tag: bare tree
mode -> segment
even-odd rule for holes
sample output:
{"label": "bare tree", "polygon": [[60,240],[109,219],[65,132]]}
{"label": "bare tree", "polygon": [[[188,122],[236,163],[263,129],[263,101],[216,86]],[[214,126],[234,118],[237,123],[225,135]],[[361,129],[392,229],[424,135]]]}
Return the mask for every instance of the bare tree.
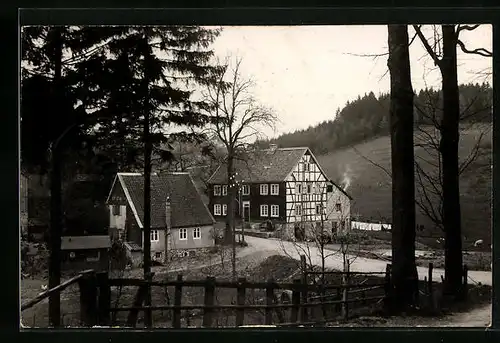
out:
{"label": "bare tree", "polygon": [[242,76],[241,65],[242,59],[236,58],[233,62],[227,57],[223,65],[223,70],[216,85],[207,87],[204,95],[211,108],[211,112],[214,118],[213,124],[207,131],[208,135],[217,139],[225,148],[227,155],[225,160],[227,173],[229,203],[228,203],[226,228],[224,238],[225,244],[233,244],[233,277],[236,278],[235,257],[235,230],[234,230],[236,191],[234,163],[238,158],[242,158],[247,146],[252,139],[258,138],[263,127],[274,128],[277,118],[272,110],[258,103],[252,93],[252,89],[255,84],[252,80]]}
{"label": "bare tree", "polygon": [[[415,165],[417,189],[417,196],[416,203],[421,213],[430,219],[437,228],[444,230],[443,221],[443,175],[442,156],[440,152],[440,136],[441,124],[440,120],[442,109],[439,104],[439,100],[427,90],[427,98],[425,104],[416,104],[415,108],[424,122],[432,124],[430,125],[419,123],[416,124],[415,139],[415,147],[417,148]],[[473,111],[470,108],[479,99],[479,95],[472,99],[469,104],[462,104],[460,116],[460,125],[462,129],[473,128],[479,128],[479,133],[473,145],[467,155],[459,160],[459,176],[466,172],[470,167],[484,152],[481,148],[488,133],[491,129],[491,125],[480,125],[477,121],[469,119],[476,117],[481,112],[489,112],[490,104]]]}
{"label": "bare tree", "polygon": [[[327,284],[326,275],[327,269],[326,264],[329,259],[342,258],[342,270],[344,273],[342,279],[342,284],[346,286],[349,281],[347,276],[351,266],[359,255],[360,249],[360,242],[358,238],[350,229],[350,208],[349,199],[344,195],[336,195],[341,193],[335,191],[331,198],[317,206],[316,213],[319,220],[315,221],[311,221],[302,213],[300,221],[296,223],[300,237],[282,235],[280,241],[280,246],[285,255],[295,259],[297,255],[305,256],[306,262],[305,266],[299,265],[302,273],[310,271],[320,271],[319,276],[312,279],[312,283],[317,286],[320,291],[319,299],[322,302],[326,301],[326,291],[321,287]],[[343,288],[343,299],[346,300],[348,288]],[[326,320],[326,307],[322,305],[323,316]]]}
{"label": "bare tree", "polygon": [[465,53],[476,54],[483,56],[491,57],[492,53],[483,48],[471,50],[467,49],[459,37],[460,33],[465,30],[470,31],[475,30],[480,25],[441,25],[441,36],[432,47],[418,24],[413,26],[427,52],[441,72],[442,80],[442,90],[443,96],[442,100],[443,112],[439,128],[440,133],[439,148],[442,161],[442,220],[445,233],[445,294],[453,295],[457,300],[463,292],[461,292],[462,252],[461,217],[459,182],[460,170],[458,152],[459,138],[460,106],[457,65],[457,46]]}

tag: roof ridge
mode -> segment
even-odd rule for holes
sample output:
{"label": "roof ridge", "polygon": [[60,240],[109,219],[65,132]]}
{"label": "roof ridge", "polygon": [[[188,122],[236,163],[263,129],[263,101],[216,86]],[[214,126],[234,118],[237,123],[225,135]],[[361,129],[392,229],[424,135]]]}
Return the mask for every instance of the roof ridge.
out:
{"label": "roof ridge", "polygon": [[165,175],[190,175],[189,172],[165,172],[158,174],[158,176]]}
{"label": "roof ridge", "polygon": [[268,148],[260,150],[261,151],[273,151],[282,150],[280,151],[287,150],[301,150],[308,149],[310,148],[303,146],[305,147],[285,147],[273,149]]}
{"label": "roof ridge", "polygon": [[140,176],[143,174],[136,172],[118,172],[117,175],[132,176]]}

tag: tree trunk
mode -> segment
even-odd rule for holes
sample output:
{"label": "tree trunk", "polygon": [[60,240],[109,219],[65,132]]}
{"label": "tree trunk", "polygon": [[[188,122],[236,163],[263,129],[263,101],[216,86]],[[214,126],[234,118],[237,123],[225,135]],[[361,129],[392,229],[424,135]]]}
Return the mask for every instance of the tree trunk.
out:
{"label": "tree trunk", "polygon": [[227,170],[228,190],[227,198],[228,198],[227,210],[226,219],[226,227],[224,237],[224,242],[226,246],[232,243],[233,239],[234,209],[234,187],[232,187],[232,183],[234,183],[234,168],[233,166],[234,162],[232,152],[228,152]]}
{"label": "tree trunk", "polygon": [[[143,106],[144,116],[143,130],[144,146],[144,200],[143,236],[143,244],[144,250],[143,263],[144,279],[147,280],[150,278],[151,268],[151,239],[150,235],[151,231],[151,198],[150,194],[151,176],[151,165],[152,143],[150,137],[150,124],[149,101],[149,79],[146,71],[145,71],[144,80],[144,102]],[[149,329],[152,325],[151,310],[144,311],[145,325]],[[146,287],[145,306],[151,306],[151,288],[149,284]],[[147,69],[148,59],[145,54],[145,70]]]}
{"label": "tree trunk", "polygon": [[[51,219],[50,238],[49,278],[49,289],[56,287],[60,284],[61,272],[61,253],[62,217],[61,170],[61,154],[59,145],[62,135],[52,144],[52,164],[50,190],[51,191],[50,214]],[[54,85],[53,89],[55,93],[53,107],[56,112],[61,111],[60,99],[62,90],[61,88],[62,66],[62,39],[61,28],[55,26],[54,31],[54,47]],[[60,293],[56,292],[49,296],[49,326],[57,327],[60,326]]]}
{"label": "tree trunk", "polygon": [[442,25],[443,43],[443,57],[440,63],[442,78],[443,106],[443,116],[441,122],[441,130],[440,151],[442,159],[443,177],[442,181],[443,201],[443,223],[445,235],[445,283],[444,292],[448,295],[459,296],[461,287],[462,261],[461,216],[459,182],[459,158],[458,154],[460,113],[458,81],[457,76],[457,36],[454,25]]}
{"label": "tree trunk", "polygon": [[388,38],[389,52],[388,65],[390,73],[391,92],[390,119],[391,147],[392,177],[392,266],[393,276],[392,303],[394,311],[403,311],[415,305],[415,297],[418,290],[418,280],[415,259],[415,204],[414,171],[413,126],[413,91],[411,81],[408,41],[408,31],[406,25],[388,25]]}

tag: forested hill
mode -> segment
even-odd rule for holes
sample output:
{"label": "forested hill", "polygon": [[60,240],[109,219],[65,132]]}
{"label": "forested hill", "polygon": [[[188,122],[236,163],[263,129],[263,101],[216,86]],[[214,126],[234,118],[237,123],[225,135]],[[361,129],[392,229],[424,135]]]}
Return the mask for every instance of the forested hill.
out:
{"label": "forested hill", "polygon": [[[390,94],[383,94],[377,97],[371,92],[362,96],[358,96],[357,100],[347,102],[343,109],[337,109],[336,115],[332,115],[332,119],[306,129],[284,134],[275,139],[256,143],[261,147],[266,146],[270,143],[275,143],[282,147],[307,146],[316,154],[325,154],[340,148],[350,146],[379,136],[388,135]],[[479,84],[460,84],[461,113],[464,122],[491,122],[492,118],[492,87],[487,83]],[[419,90],[415,97],[415,118],[416,124],[426,125],[431,124],[433,119],[439,119],[441,112],[441,91],[432,89]]]}

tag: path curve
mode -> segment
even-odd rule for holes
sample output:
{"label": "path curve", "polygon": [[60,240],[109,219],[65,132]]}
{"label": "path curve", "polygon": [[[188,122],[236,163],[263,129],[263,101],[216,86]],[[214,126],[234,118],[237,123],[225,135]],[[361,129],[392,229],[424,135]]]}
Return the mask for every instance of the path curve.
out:
{"label": "path curve", "polygon": [[[300,249],[308,249],[313,264],[317,265],[321,265],[321,258],[319,253],[319,249],[306,243],[294,243],[286,241],[282,241],[275,239],[268,239],[248,236],[244,238],[254,250],[263,251],[272,251],[280,255],[289,256],[298,260],[303,253]],[[357,272],[385,272],[387,261],[350,256],[349,258],[354,261],[351,265],[351,270]],[[470,283],[481,283],[487,285],[492,285],[492,273],[489,271],[468,271]],[[328,257],[325,261],[325,267],[334,269],[342,270],[342,256],[338,253]],[[417,266],[417,271],[421,281],[428,275],[428,267]],[[433,280],[440,281],[442,275],[444,278],[444,269],[436,269],[433,269]]]}

